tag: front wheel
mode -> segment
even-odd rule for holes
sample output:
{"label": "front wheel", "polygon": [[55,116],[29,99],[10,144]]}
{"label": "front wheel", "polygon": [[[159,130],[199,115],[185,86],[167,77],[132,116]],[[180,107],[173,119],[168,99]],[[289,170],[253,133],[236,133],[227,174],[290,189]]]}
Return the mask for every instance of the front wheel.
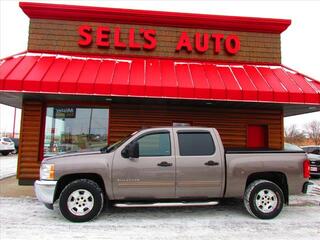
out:
{"label": "front wheel", "polygon": [[60,210],[63,216],[67,219],[73,222],[83,222],[91,220],[100,214],[104,204],[104,199],[102,190],[97,183],[91,180],[85,179],[80,179],[72,182],[65,187],[62,192],[60,196],[59,204]]}
{"label": "front wheel", "polygon": [[276,217],[281,211],[283,207],[284,199],[284,195],[280,187],[274,183],[270,181],[264,180],[256,180],[249,185],[246,189],[244,197],[244,203],[245,207],[249,213],[255,217],[262,219],[271,219]]}

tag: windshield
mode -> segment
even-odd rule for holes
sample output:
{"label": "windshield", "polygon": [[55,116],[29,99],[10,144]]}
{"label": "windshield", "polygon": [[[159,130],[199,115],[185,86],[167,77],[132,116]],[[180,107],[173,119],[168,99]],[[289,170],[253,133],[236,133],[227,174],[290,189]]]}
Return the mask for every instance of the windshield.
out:
{"label": "windshield", "polygon": [[291,151],[303,151],[301,148],[296,145],[288,143],[285,143],[284,146],[284,150]]}
{"label": "windshield", "polygon": [[320,147],[316,146],[309,146],[307,147],[302,147],[303,150],[307,153],[311,154],[315,154],[320,155]]}
{"label": "windshield", "polygon": [[135,135],[138,131],[135,132],[118,141],[108,146],[106,146],[103,148],[101,150],[102,153],[109,153],[116,150],[119,147],[130,138]]}

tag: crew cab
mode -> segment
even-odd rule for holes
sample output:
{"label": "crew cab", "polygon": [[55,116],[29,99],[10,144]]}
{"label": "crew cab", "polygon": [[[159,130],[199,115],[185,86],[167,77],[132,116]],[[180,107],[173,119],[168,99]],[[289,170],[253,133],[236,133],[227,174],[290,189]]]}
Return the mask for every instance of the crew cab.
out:
{"label": "crew cab", "polygon": [[99,215],[102,209],[111,205],[122,206],[133,204],[168,203],[176,202],[189,203],[199,202],[204,203],[216,202],[224,198],[242,198],[247,211],[256,218],[269,219],[276,217],[281,211],[284,205],[289,203],[289,194],[299,194],[307,191],[310,165],[303,151],[244,150],[225,150],[217,130],[213,128],[191,127],[163,127],[145,129],[136,132],[118,142],[104,148],[99,152],[66,154],[43,159],[40,170],[40,180],[35,182],[35,191],[38,199],[45,204],[48,208],[53,209],[53,203],[58,200],[60,210],[63,216],[71,221],[78,222],[88,221]]}

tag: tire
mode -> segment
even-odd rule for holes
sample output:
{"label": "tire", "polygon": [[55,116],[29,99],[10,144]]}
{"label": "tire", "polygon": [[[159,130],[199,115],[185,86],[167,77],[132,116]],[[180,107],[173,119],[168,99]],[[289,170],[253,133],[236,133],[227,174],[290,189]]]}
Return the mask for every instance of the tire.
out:
{"label": "tire", "polygon": [[10,151],[4,151],[3,150],[2,155],[5,156],[9,155]]}
{"label": "tire", "polygon": [[80,179],[72,182],[65,187],[61,193],[59,203],[60,211],[63,216],[70,221],[75,222],[84,222],[89,221],[93,219],[99,215],[104,205],[104,197],[103,192],[99,185],[95,182],[91,180],[85,179]]}
{"label": "tire", "polygon": [[284,201],[284,195],[280,187],[274,183],[270,181],[264,180],[256,180],[249,185],[246,189],[244,196],[244,205],[247,211],[253,216],[262,219],[270,219],[274,218],[279,215],[282,210]]}

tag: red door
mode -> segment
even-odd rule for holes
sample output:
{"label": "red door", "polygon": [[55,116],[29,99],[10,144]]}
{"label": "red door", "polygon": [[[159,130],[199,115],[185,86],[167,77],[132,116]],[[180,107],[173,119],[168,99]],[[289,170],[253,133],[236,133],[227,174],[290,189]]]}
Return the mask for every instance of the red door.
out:
{"label": "red door", "polygon": [[267,148],[268,146],[268,127],[265,125],[250,125],[248,126],[247,139],[247,147],[250,148]]}

